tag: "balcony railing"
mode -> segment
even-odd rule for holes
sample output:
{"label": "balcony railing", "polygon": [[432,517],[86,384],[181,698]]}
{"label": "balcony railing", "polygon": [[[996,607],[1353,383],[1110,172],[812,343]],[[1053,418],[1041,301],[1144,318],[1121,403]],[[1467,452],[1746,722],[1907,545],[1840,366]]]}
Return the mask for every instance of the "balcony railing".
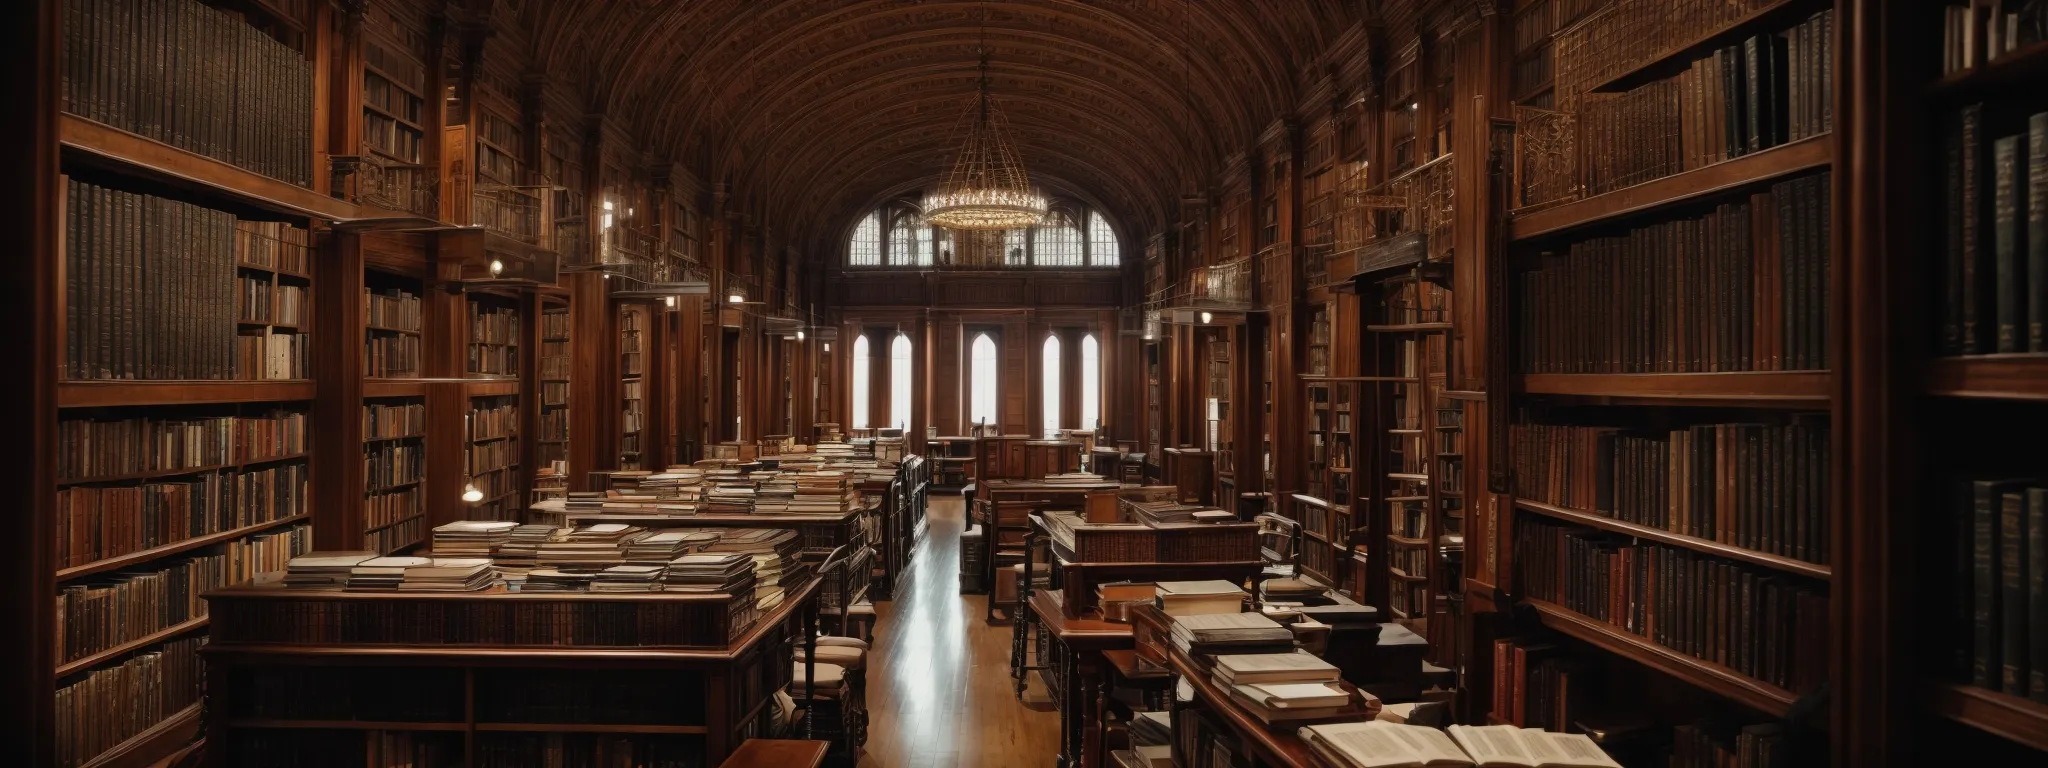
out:
{"label": "balcony railing", "polygon": [[1255,288],[1253,266],[1253,261],[1248,258],[1227,263],[1190,269],[1188,283],[1191,292],[1187,296],[1192,305],[1247,308],[1251,306]]}
{"label": "balcony railing", "polygon": [[399,163],[371,153],[366,149],[362,155],[351,157],[336,157],[333,162],[334,188],[344,194],[352,187],[354,200],[357,204],[428,218],[439,217],[438,180],[433,169],[423,165]]}
{"label": "balcony railing", "polygon": [[540,186],[494,186],[477,187],[471,194],[471,223],[495,234],[538,247],[548,247],[552,227],[544,227],[542,222],[553,221],[548,212],[551,188]]}

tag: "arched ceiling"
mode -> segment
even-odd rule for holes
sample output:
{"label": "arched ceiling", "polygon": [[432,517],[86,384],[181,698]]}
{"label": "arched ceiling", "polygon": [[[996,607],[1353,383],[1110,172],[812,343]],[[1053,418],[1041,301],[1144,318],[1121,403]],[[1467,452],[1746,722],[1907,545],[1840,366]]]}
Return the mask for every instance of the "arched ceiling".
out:
{"label": "arched ceiling", "polygon": [[789,234],[791,242],[814,252],[839,238],[867,206],[933,181],[944,170],[957,143],[954,127],[977,87],[976,52],[987,45],[991,92],[1009,118],[1015,140],[1035,181],[1050,191],[1089,200],[1135,231],[1153,230],[1169,216],[1188,175],[1204,179],[1223,155],[1243,148],[1293,104],[1298,73],[1353,24],[1359,0],[715,0],[503,0],[499,15],[520,24],[550,76],[577,82],[592,109],[620,121],[659,155],[684,160],[712,181],[728,184],[736,207]]}

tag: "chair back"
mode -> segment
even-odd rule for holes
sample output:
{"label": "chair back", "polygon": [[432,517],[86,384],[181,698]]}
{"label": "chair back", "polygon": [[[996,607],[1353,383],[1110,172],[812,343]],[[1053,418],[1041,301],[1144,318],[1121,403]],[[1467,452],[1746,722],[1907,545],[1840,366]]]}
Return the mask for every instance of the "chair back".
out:
{"label": "chair back", "polygon": [[1290,574],[1298,574],[1298,556],[1301,538],[1301,527],[1297,521],[1272,513],[1261,513],[1254,520],[1259,526],[1257,534],[1262,562],[1269,566],[1280,565],[1287,566]]}

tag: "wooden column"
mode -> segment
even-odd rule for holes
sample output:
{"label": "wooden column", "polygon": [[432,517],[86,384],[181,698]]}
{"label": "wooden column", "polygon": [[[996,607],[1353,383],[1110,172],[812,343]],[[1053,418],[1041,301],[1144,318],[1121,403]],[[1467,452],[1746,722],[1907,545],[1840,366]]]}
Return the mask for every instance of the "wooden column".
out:
{"label": "wooden column", "polygon": [[7,105],[4,150],[0,150],[0,189],[4,189],[3,215],[16,265],[10,274],[13,294],[0,311],[13,333],[18,366],[0,409],[0,425],[10,437],[3,454],[21,486],[15,494],[25,518],[1,546],[0,610],[6,611],[5,647],[13,649],[1,665],[0,680],[18,707],[1,728],[11,761],[23,765],[49,765],[55,763],[54,686],[55,650],[49,620],[53,612],[55,488],[54,452],[57,376],[60,365],[61,228],[58,124],[62,6],[54,0],[28,0],[7,4],[0,35],[5,41],[0,91]]}
{"label": "wooden column", "polygon": [[665,468],[673,457],[669,442],[667,417],[675,393],[669,373],[670,358],[673,341],[667,308],[662,300],[645,300],[647,322],[643,331],[642,383],[644,396],[641,438],[641,468],[654,471]]}
{"label": "wooden column", "polygon": [[310,505],[316,550],[356,550],[362,547],[364,529],[363,500],[364,491],[362,410],[364,389],[365,303],[363,294],[364,262],[362,234],[330,230],[312,263],[314,295],[311,310],[313,344],[311,354],[317,397],[312,406],[310,480],[314,501]]}
{"label": "wooden column", "polygon": [[678,438],[686,445],[695,445],[695,450],[684,457],[693,460],[703,457],[705,416],[702,368],[704,356],[706,327],[704,320],[705,296],[678,297],[675,315],[678,327],[676,338],[676,363],[680,372],[676,401]]}
{"label": "wooden column", "polygon": [[617,341],[607,283],[600,274],[584,272],[563,276],[570,291],[570,395],[571,413],[568,458],[569,488],[581,490],[587,487],[587,472],[617,467],[618,445],[619,384],[615,375]]}
{"label": "wooden column", "polygon": [[314,27],[308,36],[306,54],[314,69],[313,82],[316,115],[324,117],[313,122],[313,145],[316,153],[313,166],[313,189],[324,194],[332,191],[332,158],[336,156],[359,156],[362,151],[363,26],[368,0],[349,0],[338,5],[320,4],[315,5]]}
{"label": "wooden column", "polygon": [[522,508],[531,498],[534,477],[539,468],[539,455],[541,384],[541,358],[544,304],[539,294],[529,291],[521,294],[519,303],[520,321],[520,358],[518,370],[520,389],[518,400],[519,470],[514,478],[519,488],[516,507]]}

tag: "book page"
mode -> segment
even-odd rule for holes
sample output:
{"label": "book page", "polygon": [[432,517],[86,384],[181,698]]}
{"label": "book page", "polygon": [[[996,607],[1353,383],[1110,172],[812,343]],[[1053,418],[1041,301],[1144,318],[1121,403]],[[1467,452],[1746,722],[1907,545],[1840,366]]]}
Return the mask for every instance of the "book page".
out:
{"label": "book page", "polygon": [[1507,765],[1535,767],[1537,763],[1523,743],[1520,729],[1513,726],[1472,726],[1454,725],[1447,730],[1451,738],[1480,765]]}
{"label": "book page", "polygon": [[1542,766],[1558,768],[1621,768],[1618,764],[1588,737],[1582,734],[1569,734],[1544,732],[1537,729],[1522,729],[1522,741],[1529,749],[1532,756]]}

